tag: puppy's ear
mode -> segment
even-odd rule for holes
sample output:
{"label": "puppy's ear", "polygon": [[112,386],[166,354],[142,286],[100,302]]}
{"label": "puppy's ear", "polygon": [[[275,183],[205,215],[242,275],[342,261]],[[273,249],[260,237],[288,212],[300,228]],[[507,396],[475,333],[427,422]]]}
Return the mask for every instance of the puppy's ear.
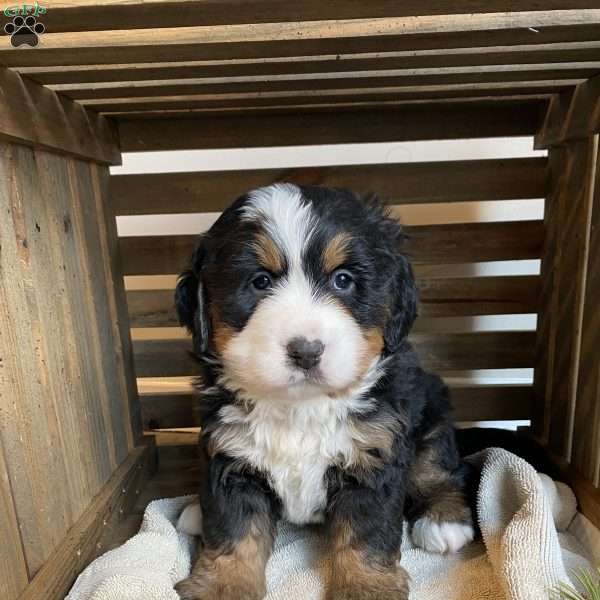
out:
{"label": "puppy's ear", "polygon": [[384,339],[387,352],[394,352],[408,334],[417,315],[417,306],[418,294],[411,266],[405,256],[399,254],[394,258],[395,272],[391,282],[391,291],[389,302],[389,315],[384,328]]}
{"label": "puppy's ear", "polygon": [[204,246],[201,242],[197,247],[192,258],[192,269],[184,272],[179,277],[175,292],[175,304],[180,324],[186,327],[193,336],[194,349],[197,354],[202,354],[207,350],[209,338],[209,323],[205,290],[202,281],[202,265],[205,254]]}

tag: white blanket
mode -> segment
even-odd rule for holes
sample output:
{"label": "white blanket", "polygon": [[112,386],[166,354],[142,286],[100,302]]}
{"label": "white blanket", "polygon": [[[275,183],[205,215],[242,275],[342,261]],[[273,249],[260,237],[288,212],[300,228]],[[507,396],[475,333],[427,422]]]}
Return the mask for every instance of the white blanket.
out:
{"label": "white blanket", "polygon": [[[541,600],[548,597],[549,590],[560,581],[569,581],[568,573],[573,567],[589,566],[581,548],[565,531],[576,512],[576,500],[568,487],[536,473],[530,465],[504,450],[490,449],[473,457],[483,466],[478,498],[478,516],[483,540],[471,544],[456,555],[444,556],[430,554],[413,546],[405,530],[401,563],[411,576],[411,600],[468,600],[472,599],[503,600]],[[174,525],[181,510],[194,498],[187,497],[154,501],[147,507],[140,532],[122,546],[98,558],[80,575],[66,600],[178,600],[173,585],[189,573],[194,545],[193,538],[176,530]],[[268,592],[266,600],[321,600],[323,596],[322,573],[325,559],[323,539],[316,530],[282,523],[279,528],[274,551],[267,568]]]}

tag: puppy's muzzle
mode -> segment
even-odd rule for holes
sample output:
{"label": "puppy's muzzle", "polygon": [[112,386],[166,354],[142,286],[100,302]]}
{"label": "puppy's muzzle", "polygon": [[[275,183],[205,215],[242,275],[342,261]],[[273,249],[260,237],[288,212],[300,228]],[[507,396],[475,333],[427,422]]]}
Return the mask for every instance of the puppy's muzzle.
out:
{"label": "puppy's muzzle", "polygon": [[291,340],[286,347],[288,356],[292,364],[304,370],[310,370],[318,365],[324,350],[324,344],[319,340],[314,340],[310,341],[304,337],[298,337]]}

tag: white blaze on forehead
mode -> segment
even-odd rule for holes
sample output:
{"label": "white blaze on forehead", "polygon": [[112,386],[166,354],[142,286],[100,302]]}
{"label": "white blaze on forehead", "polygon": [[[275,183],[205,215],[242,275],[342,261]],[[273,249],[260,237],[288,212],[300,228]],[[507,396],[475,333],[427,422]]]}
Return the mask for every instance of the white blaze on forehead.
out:
{"label": "white blaze on forehead", "polygon": [[309,243],[317,224],[316,218],[309,203],[304,199],[298,186],[291,184],[275,184],[252,191],[249,195],[249,202],[242,210],[242,219],[249,221],[261,221],[271,239],[275,242],[287,259],[292,269],[300,266],[303,248]]}

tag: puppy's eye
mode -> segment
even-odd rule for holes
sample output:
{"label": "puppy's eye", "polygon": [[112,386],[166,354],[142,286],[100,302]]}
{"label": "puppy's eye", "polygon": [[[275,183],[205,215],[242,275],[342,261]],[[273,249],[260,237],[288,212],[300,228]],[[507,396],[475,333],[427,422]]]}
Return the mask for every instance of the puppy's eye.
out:
{"label": "puppy's eye", "polygon": [[354,283],[354,279],[351,274],[347,271],[343,270],[339,270],[333,273],[331,281],[332,281],[332,285],[336,290],[343,291],[347,291],[352,287]]}
{"label": "puppy's eye", "polygon": [[266,274],[262,273],[257,276],[253,279],[251,283],[253,287],[257,290],[262,291],[268,289],[273,285],[270,277]]}

